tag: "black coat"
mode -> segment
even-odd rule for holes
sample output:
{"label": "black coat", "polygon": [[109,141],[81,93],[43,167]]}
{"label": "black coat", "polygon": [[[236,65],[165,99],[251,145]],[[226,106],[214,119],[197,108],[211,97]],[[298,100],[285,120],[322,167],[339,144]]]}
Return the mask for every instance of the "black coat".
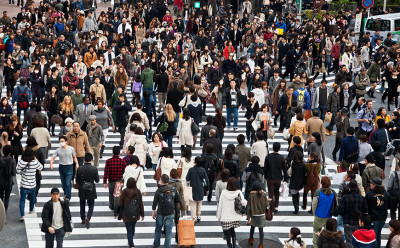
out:
{"label": "black coat", "polygon": [[218,67],[217,69],[213,67],[210,67],[208,71],[208,83],[212,85],[214,85],[218,84],[218,82],[223,76],[223,72],[222,74],[221,68]]}
{"label": "black coat", "polygon": [[289,107],[288,111],[286,111],[287,107],[289,104],[289,98],[287,94],[285,92],[278,100],[277,111],[281,113],[286,113],[290,112],[292,106],[293,107],[294,107],[296,102],[295,101],[293,94],[292,96],[292,102],[291,107]]}
{"label": "black coat", "polygon": [[111,76],[107,84],[106,79],[104,76],[101,81],[101,82],[104,86],[106,94],[107,101],[109,101],[112,97],[113,94],[115,90],[114,78],[112,77]]}
{"label": "black coat", "polygon": [[[218,162],[217,173],[223,170],[224,169],[228,169],[230,172],[230,176],[235,178],[239,178],[240,174],[239,164],[234,160],[232,159],[228,160],[225,158],[223,159],[222,159]],[[222,166],[222,162],[223,160],[223,164]]]}
{"label": "black coat", "polygon": [[194,167],[190,168],[186,176],[186,181],[190,181],[190,185],[192,188],[193,201],[202,201],[204,197],[205,193],[205,189],[203,183],[204,179],[205,180],[207,189],[208,188],[210,188],[209,180],[206,172],[204,168],[203,168],[196,165]]}
{"label": "black coat", "polygon": [[18,136],[14,135],[14,132],[10,130],[10,128],[11,122],[9,125],[5,127],[4,131],[8,133],[8,141],[10,141],[11,145],[13,148],[13,155],[21,155],[22,153],[22,147],[21,140],[23,136],[22,131],[16,130],[15,130],[18,134]]}
{"label": "black coat", "polygon": [[215,138],[210,138],[205,141],[204,144],[203,150],[205,153],[205,148],[207,145],[208,144],[213,144],[214,148],[213,152],[214,152],[215,156],[216,154],[218,158],[221,158],[222,156],[222,144],[219,138],[217,138],[213,137]]}
{"label": "black coat", "polygon": [[166,103],[169,104],[167,103],[171,104],[175,112],[178,113],[181,111],[181,106],[180,108],[179,103],[184,97],[184,93],[180,91],[176,88],[174,88],[167,92],[167,98]]}
{"label": "black coat", "polygon": [[120,101],[119,100],[114,104],[113,108],[116,112],[116,122],[118,125],[119,126],[127,126],[128,122],[127,121],[129,115],[129,111],[133,110],[130,104],[127,100],[124,101],[124,105],[122,106]]}
{"label": "black coat", "polygon": [[[231,106],[231,97],[230,90],[231,92],[231,87],[225,89],[222,98],[222,103],[224,106],[225,104],[227,108],[230,108]],[[237,99],[237,107],[240,107],[241,103],[242,96],[240,91],[239,88],[236,87]]]}
{"label": "black coat", "polygon": [[[43,223],[41,229],[41,231],[45,233],[49,233],[48,228],[51,227],[52,223],[53,213],[53,204],[52,200],[48,200],[50,201],[46,202],[42,210],[42,214],[41,215]],[[72,231],[71,220],[71,215],[69,207],[69,201],[63,201],[59,200],[61,204],[63,211],[62,216],[64,224],[64,231],[66,232],[70,232]]]}
{"label": "black coat", "polygon": [[201,124],[202,118],[202,105],[197,103],[192,103],[187,106],[189,107],[187,107],[190,112],[190,117],[193,118],[194,121],[198,126],[200,122]]}
{"label": "black coat", "polygon": [[[76,180],[79,186],[79,198],[81,199],[90,200],[97,199],[97,195],[95,182],[98,183],[99,181],[99,176],[97,168],[88,163],[84,163],[84,165],[79,167],[77,171]],[[92,191],[86,190],[82,188],[83,182],[86,182],[93,183],[94,186]]]}
{"label": "black coat", "polygon": [[206,124],[203,128],[202,126],[200,137],[200,146],[203,146],[204,142],[209,139],[210,139],[209,132],[212,128],[213,129],[216,131],[216,138],[219,138],[219,134],[218,130],[216,126],[211,124]]}
{"label": "black coat", "polygon": [[167,92],[167,88],[169,83],[169,78],[167,74],[166,73],[162,73],[158,75],[157,74],[155,81],[155,87],[157,92],[165,93]]}
{"label": "black coat", "polygon": [[289,189],[300,190],[302,189],[304,184],[305,184],[306,176],[307,173],[305,164],[304,162],[300,163],[294,161],[287,167],[291,167],[292,172],[289,185]]}
{"label": "black coat", "polygon": [[264,167],[264,173],[266,180],[270,179],[275,180],[284,178],[285,181],[289,180],[288,179],[287,173],[286,162],[284,157],[278,153],[271,153],[265,158]]}

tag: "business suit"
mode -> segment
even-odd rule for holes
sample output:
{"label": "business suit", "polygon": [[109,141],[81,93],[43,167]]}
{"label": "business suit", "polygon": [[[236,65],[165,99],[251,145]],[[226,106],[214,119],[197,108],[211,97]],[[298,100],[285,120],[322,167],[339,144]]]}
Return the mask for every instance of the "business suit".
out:
{"label": "business suit", "polygon": [[89,120],[89,116],[92,115],[92,114],[94,110],[94,106],[91,104],[87,105],[86,115],[85,116],[84,109],[84,103],[80,103],[82,104],[77,105],[77,107],[74,114],[74,119],[79,122],[80,125],[82,130],[86,130],[86,125],[90,122]]}

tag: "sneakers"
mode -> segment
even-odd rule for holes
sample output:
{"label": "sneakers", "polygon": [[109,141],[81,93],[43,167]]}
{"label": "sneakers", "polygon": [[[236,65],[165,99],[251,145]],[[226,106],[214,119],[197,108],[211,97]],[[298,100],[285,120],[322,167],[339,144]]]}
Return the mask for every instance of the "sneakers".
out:
{"label": "sneakers", "polygon": [[228,125],[227,130],[231,130],[231,127],[229,126]]}
{"label": "sneakers", "polygon": [[29,214],[35,214],[35,210],[31,210],[33,211],[29,211]]}
{"label": "sneakers", "polygon": [[24,220],[24,216],[21,216],[20,221],[23,222]]}
{"label": "sneakers", "polygon": [[238,132],[238,128],[234,128],[234,132],[237,133]]}

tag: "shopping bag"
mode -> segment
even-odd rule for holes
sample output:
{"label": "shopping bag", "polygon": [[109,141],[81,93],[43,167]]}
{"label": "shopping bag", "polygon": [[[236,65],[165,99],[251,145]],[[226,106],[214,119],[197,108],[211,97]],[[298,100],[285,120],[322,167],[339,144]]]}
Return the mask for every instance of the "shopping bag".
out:
{"label": "shopping bag", "polygon": [[282,135],[283,133],[283,139],[285,140],[289,140],[290,138],[290,136],[289,129],[286,128],[284,129]]}
{"label": "shopping bag", "polygon": [[183,188],[184,193],[184,197],[185,201],[193,201],[192,188],[191,186],[187,185]]}
{"label": "shopping bag", "polygon": [[123,182],[121,181],[117,181],[115,185],[114,191],[113,195],[115,196],[113,197],[120,197],[120,196],[122,192]]}
{"label": "shopping bag", "polygon": [[287,183],[288,182],[283,182],[282,186],[281,195],[283,198],[287,198],[289,194],[289,189]]}
{"label": "shopping bag", "polygon": [[326,112],[324,121],[327,122],[331,122],[332,118],[332,113],[327,113]]}

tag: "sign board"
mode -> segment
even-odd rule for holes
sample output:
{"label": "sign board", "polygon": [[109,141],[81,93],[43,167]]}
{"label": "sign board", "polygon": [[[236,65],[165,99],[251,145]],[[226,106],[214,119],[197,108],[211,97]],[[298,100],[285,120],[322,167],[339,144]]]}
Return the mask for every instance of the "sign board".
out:
{"label": "sign board", "polygon": [[195,9],[199,9],[200,7],[200,2],[194,2],[194,7]]}
{"label": "sign board", "polygon": [[355,24],[355,30],[354,28],[355,33],[359,33],[361,32],[362,18],[362,14],[360,13],[356,15]]}
{"label": "sign board", "polygon": [[362,6],[367,9],[371,8],[374,4],[374,0],[362,0]]}

